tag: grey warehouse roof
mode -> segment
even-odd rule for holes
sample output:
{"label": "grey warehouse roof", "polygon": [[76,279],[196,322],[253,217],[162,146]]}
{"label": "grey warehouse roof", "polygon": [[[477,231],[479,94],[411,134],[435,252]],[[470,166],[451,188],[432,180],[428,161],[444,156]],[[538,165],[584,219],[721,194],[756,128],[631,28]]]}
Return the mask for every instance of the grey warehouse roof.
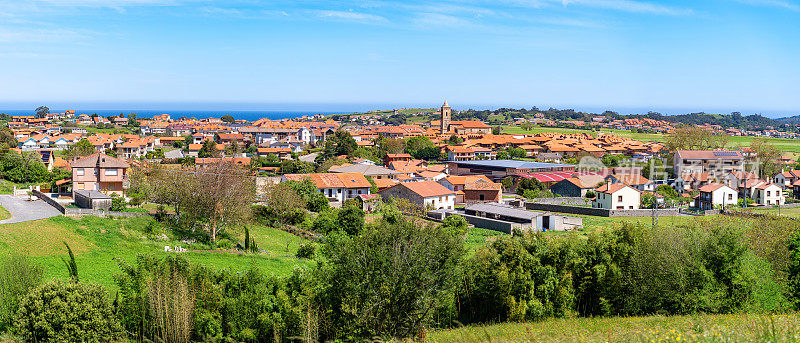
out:
{"label": "grey warehouse roof", "polygon": [[512,218],[518,218],[526,220],[532,220],[538,217],[548,214],[544,212],[529,211],[524,209],[499,204],[489,203],[476,203],[465,208],[465,210],[495,214]]}

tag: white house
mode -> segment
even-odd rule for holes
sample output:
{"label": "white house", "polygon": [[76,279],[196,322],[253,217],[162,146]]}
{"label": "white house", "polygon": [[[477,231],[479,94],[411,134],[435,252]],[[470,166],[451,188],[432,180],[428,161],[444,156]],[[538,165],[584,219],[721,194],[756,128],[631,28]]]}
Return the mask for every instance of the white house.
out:
{"label": "white house", "polygon": [[371,184],[362,174],[354,173],[317,173],[315,174],[287,174],[283,176],[282,181],[301,181],[309,179],[317,186],[318,190],[330,200],[342,202],[346,200],[358,197],[359,195],[370,194]]}
{"label": "white house", "polygon": [[780,173],[775,176],[774,181],[778,185],[782,188],[791,187],[796,181],[800,180],[800,170],[791,170],[785,171]]}
{"label": "white house", "polygon": [[737,206],[738,202],[738,191],[722,183],[711,183],[700,188],[699,194],[695,199],[695,207],[704,210],[710,210],[717,206],[727,207],[732,206]]}
{"label": "white house", "polygon": [[754,188],[753,199],[756,204],[769,206],[774,205],[783,205],[785,200],[782,192],[782,188],[777,185],[773,183],[765,183],[758,186]]}
{"label": "white house", "polygon": [[391,198],[406,199],[423,209],[454,209],[456,193],[450,190],[438,183],[433,181],[422,181],[418,182],[412,182],[400,183],[380,191],[379,193],[383,199]]}
{"label": "white house", "polygon": [[641,193],[635,189],[622,183],[612,183],[601,186],[595,190],[596,196],[592,203],[592,208],[615,209],[640,209]]}

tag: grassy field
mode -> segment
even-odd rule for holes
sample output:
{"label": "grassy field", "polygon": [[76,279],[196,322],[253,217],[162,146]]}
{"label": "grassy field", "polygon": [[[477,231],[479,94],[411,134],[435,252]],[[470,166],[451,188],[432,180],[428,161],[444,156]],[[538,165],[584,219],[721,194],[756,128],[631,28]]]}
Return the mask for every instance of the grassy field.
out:
{"label": "grassy field", "polygon": [[[609,229],[621,226],[624,223],[628,223],[636,225],[652,225],[653,221],[653,217],[603,217],[576,215],[568,215],[571,216],[583,218],[584,231],[601,230]],[[709,216],[701,217],[679,216],[663,217],[657,217],[657,224],[660,226],[673,226],[685,224],[695,220],[714,220],[718,216],[712,215]]]}
{"label": "grassy field", "polygon": [[774,315],[740,314],[734,315],[653,316],[635,317],[584,318],[556,319],[533,323],[512,323],[484,326],[470,326],[449,330],[438,330],[429,332],[426,342],[746,342],[794,342],[800,340],[800,315]]}
{"label": "grassy field", "polygon": [[[162,240],[158,238],[162,234],[146,235],[144,230],[153,220],[148,217],[121,219],[111,219],[87,216],[80,219],[64,217],[55,217],[38,221],[14,224],[0,225],[0,256],[4,255],[19,254],[29,256],[45,268],[45,278],[66,277],[66,271],[61,258],[67,255],[63,242],[67,242],[75,253],[81,279],[102,284],[110,289],[114,289],[113,275],[119,271],[115,258],[133,262],[138,253],[165,255],[164,246],[179,246],[192,250],[194,245],[176,241],[172,237]],[[216,269],[245,270],[252,265],[274,275],[288,275],[295,267],[308,265],[312,262],[296,259],[294,255],[298,247],[304,240],[288,233],[275,229],[263,227],[252,227],[251,234],[263,252],[256,254],[242,254],[225,251],[193,251],[182,253],[190,260]],[[232,237],[243,238],[242,232],[233,232]]]}
{"label": "grassy field", "polygon": [[[603,129],[595,131],[589,130],[562,128],[540,127],[536,126],[531,131],[525,131],[517,125],[503,126],[503,132],[510,134],[534,134],[548,132],[555,132],[568,134],[571,133],[589,133],[596,136],[600,132],[611,134],[621,137],[628,138],[644,142],[665,142],[666,136],[661,134],[647,133],[634,133],[629,130]],[[791,139],[771,138],[765,138],[770,144],[785,152],[800,153],[800,141]],[[731,136],[728,145],[732,147],[750,146],[755,137],[743,136]]]}
{"label": "grassy field", "polygon": [[10,218],[11,216],[8,210],[7,211],[4,207],[0,206],[0,220],[4,220]]}
{"label": "grassy field", "polygon": [[756,213],[761,213],[786,216],[800,218],[800,207],[783,208],[779,209],[774,207],[768,208],[759,208],[751,210]]}

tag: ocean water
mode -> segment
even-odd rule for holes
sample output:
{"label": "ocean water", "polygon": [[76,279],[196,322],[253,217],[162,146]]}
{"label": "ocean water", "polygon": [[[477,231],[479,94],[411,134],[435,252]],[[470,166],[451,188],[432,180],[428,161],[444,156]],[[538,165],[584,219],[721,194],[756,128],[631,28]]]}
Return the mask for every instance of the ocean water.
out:
{"label": "ocean water", "polygon": [[[272,120],[298,118],[307,115],[314,115],[318,114],[327,115],[343,112],[309,112],[287,111],[222,111],[172,110],[118,110],[76,110],[76,114],[96,114],[105,117],[122,113],[127,117],[130,113],[134,113],[139,117],[146,117],[150,118],[155,115],[168,114],[174,119],[182,117],[202,119],[213,117],[214,118],[219,118],[224,115],[230,115],[237,119],[241,119],[249,121],[254,121],[263,118],[267,118]],[[11,115],[35,115],[35,110],[0,110],[0,113],[5,113]],[[60,113],[65,109],[51,109],[51,112]]]}

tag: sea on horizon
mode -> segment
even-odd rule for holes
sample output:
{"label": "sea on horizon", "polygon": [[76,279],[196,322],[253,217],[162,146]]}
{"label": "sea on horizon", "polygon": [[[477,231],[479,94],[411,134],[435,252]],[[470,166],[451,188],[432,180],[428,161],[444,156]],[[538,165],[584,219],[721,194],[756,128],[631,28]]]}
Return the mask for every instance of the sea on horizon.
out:
{"label": "sea on horizon", "polygon": [[[210,111],[188,110],[117,110],[76,110],[76,115],[85,114],[95,114],[105,117],[122,114],[126,116],[134,112],[138,117],[151,118],[156,115],[168,114],[174,119],[182,117],[202,119],[213,118],[219,118],[225,115],[230,115],[237,119],[241,119],[249,121],[253,121],[264,118],[274,120],[298,118],[307,115],[315,115],[319,114],[326,115],[341,113],[345,112],[295,111]],[[35,110],[0,110],[0,113],[3,113],[14,116],[25,115],[35,115]],[[51,112],[60,113],[65,109],[51,109]]]}

